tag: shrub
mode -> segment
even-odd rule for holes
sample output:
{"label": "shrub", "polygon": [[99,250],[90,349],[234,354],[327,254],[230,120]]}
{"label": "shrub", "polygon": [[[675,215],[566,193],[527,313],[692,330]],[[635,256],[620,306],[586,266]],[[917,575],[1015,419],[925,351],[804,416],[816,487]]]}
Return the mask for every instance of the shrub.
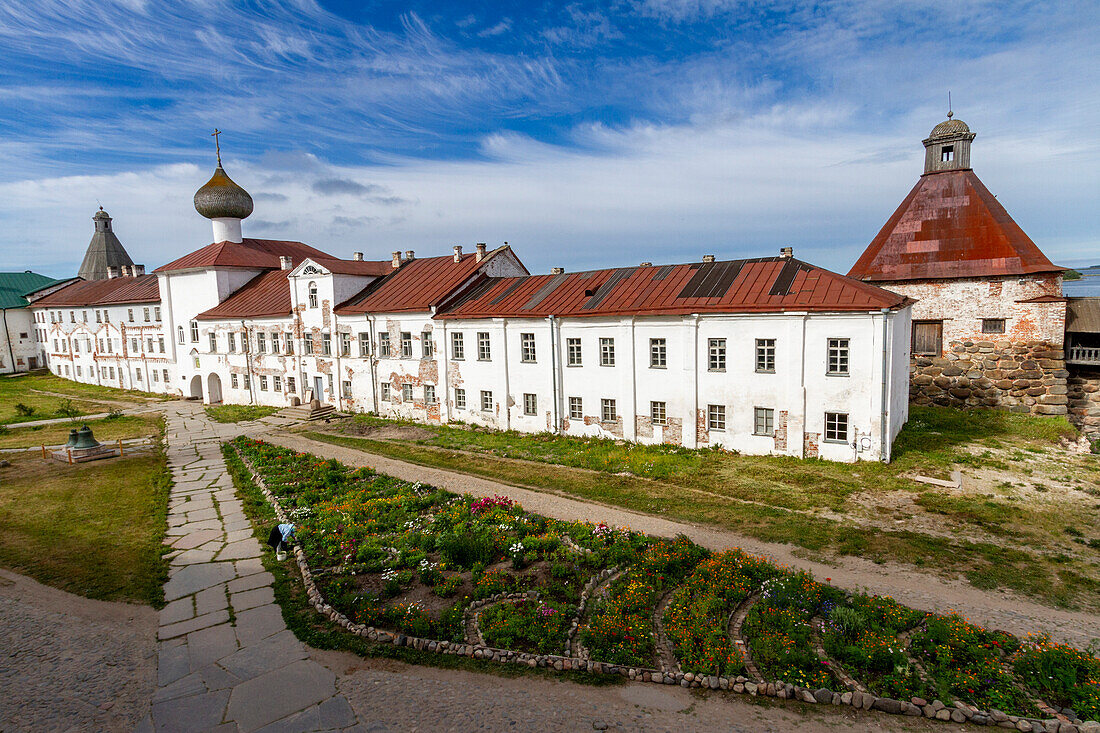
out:
{"label": "shrub", "polygon": [[445,598],[455,596],[462,583],[462,576],[456,575],[449,578],[443,579],[434,586],[432,590],[435,595]]}
{"label": "shrub", "polygon": [[466,534],[451,534],[445,535],[439,539],[439,550],[444,560],[449,563],[466,569],[473,568],[475,564],[489,565],[496,559],[498,552],[494,538],[486,532],[474,532]]}
{"label": "shrub", "polygon": [[76,407],[71,399],[65,399],[60,402],[56,412],[58,416],[67,418],[71,420],[74,420],[83,413]]}
{"label": "shrub", "polygon": [[14,408],[17,414],[24,417],[29,417],[35,414],[36,410],[33,406],[29,406],[21,402],[16,404]]}
{"label": "shrub", "polygon": [[1083,719],[1096,719],[1100,713],[1100,660],[1086,653],[1063,644],[1053,643],[1047,636],[1039,636],[1022,647],[1012,664],[1016,673],[1050,702],[1063,707],[1070,707]]}
{"label": "shrub", "polygon": [[480,628],[489,646],[542,654],[560,652],[571,617],[559,605],[531,600],[504,601],[481,612]]}

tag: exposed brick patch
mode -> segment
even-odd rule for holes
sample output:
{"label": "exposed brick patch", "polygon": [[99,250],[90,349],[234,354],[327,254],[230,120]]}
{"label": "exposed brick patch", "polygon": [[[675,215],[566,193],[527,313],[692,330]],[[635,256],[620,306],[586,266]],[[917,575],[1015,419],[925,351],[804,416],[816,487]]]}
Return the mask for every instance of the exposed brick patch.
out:
{"label": "exposed brick patch", "polygon": [[709,432],[707,428],[707,417],[705,409],[698,409],[696,416],[696,440],[699,445],[709,444]]}
{"label": "exposed brick patch", "polygon": [[804,457],[809,458],[814,458],[819,457],[819,445],[820,433],[812,432],[805,432],[803,438],[803,443]]}
{"label": "exposed brick patch", "polygon": [[635,417],[635,433],[637,438],[652,438],[654,434],[654,429],[652,417],[639,415]]}
{"label": "exposed brick patch", "polygon": [[682,445],[682,426],[683,422],[682,418],[669,417],[663,432],[663,444]]}
{"label": "exposed brick patch", "polygon": [[785,452],[787,449],[787,433],[788,411],[780,409],[774,429],[774,449],[778,452]]}
{"label": "exposed brick patch", "polygon": [[422,382],[433,384],[438,383],[438,364],[435,360],[429,359],[422,359],[419,363],[419,377]]}

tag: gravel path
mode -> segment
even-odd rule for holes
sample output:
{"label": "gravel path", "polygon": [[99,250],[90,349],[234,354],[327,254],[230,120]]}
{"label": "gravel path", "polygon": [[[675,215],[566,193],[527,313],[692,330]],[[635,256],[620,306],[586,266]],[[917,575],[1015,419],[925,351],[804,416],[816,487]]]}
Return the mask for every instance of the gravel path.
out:
{"label": "gravel path", "polygon": [[639,684],[594,687],[551,678],[522,677],[510,678],[487,674],[408,665],[390,660],[364,659],[347,653],[312,651],[311,656],[337,673],[337,686],[353,707],[363,728],[370,731],[401,733],[421,731],[528,731],[577,733],[585,730],[756,733],[767,731],[797,731],[801,733],[823,733],[851,729],[874,733],[888,731],[942,731],[942,727],[921,719],[856,712],[847,707],[816,706],[735,695],[694,691],[676,687]]}
{"label": "gravel path", "polygon": [[712,551],[736,547],[783,565],[805,569],[839,587],[891,596],[900,602],[917,609],[940,612],[957,611],[973,622],[1023,635],[1032,632],[1046,631],[1054,638],[1083,648],[1100,636],[1100,615],[1050,608],[1014,594],[979,590],[962,580],[950,580],[891,563],[878,564],[860,558],[844,557],[828,563],[804,559],[794,546],[764,542],[730,532],[699,525],[687,524],[544,492],[520,488],[474,476],[414,464],[280,432],[267,432],[255,436],[296,450],[337,459],[351,466],[371,466],[379,471],[408,481],[420,481],[459,493],[486,496],[505,494],[517,500],[529,511],[564,520],[602,521],[659,536],[671,537],[681,533]]}
{"label": "gravel path", "polygon": [[144,606],[90,600],[39,584],[25,577],[0,569],[0,731],[131,731],[147,713],[156,678],[156,643],[157,611]]}

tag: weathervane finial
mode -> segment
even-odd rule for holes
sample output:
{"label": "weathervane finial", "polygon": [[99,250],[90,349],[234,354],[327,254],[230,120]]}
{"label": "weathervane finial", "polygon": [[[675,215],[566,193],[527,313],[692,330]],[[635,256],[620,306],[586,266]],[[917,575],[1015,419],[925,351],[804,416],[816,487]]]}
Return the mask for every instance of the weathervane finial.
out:
{"label": "weathervane finial", "polygon": [[951,99],[951,93],[949,90],[948,94],[949,100],[949,110],[947,114],[948,119],[951,119],[953,116],[952,104]]}
{"label": "weathervane finial", "polygon": [[219,136],[222,132],[216,128],[212,134],[213,137],[215,137],[216,148],[217,162],[220,168],[222,164],[220,156],[220,147]]}

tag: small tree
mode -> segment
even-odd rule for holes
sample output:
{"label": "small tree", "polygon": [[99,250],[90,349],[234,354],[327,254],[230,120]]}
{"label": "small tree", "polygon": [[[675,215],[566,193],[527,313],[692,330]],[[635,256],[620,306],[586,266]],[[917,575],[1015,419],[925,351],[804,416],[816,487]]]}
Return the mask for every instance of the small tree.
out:
{"label": "small tree", "polygon": [[56,411],[57,415],[67,418],[75,422],[77,418],[83,413],[74,405],[72,399],[65,399],[60,402]]}

